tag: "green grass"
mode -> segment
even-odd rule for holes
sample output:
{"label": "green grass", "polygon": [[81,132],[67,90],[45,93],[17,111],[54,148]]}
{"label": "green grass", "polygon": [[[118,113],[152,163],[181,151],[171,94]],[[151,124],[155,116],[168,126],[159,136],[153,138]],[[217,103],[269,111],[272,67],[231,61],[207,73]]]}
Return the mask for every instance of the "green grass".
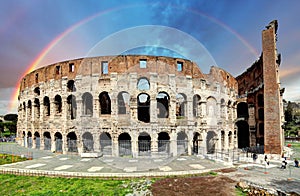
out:
{"label": "green grass", "polygon": [[10,175],[6,174],[4,175],[0,175],[0,195],[51,195],[103,195],[107,196],[114,195],[124,195],[133,191],[129,187],[123,185],[129,184],[131,180],[115,180],[93,179],[67,178],[36,177],[30,176],[22,176]]}
{"label": "green grass", "polygon": [[7,154],[0,154],[0,165],[14,163],[14,162],[18,162],[28,160],[25,158],[23,158],[19,156]]}

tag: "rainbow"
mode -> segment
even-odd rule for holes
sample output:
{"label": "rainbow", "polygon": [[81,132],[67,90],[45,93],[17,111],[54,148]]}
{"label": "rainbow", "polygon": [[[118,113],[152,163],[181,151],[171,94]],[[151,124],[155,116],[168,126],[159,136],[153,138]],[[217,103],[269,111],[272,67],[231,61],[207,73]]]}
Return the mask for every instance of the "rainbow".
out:
{"label": "rainbow", "polygon": [[[69,34],[81,26],[94,19],[102,15],[107,14],[111,12],[131,7],[138,7],[142,5],[129,5],[127,6],[123,6],[110,9],[96,13],[76,23],[63,32],[51,41],[37,56],[22,75],[15,87],[15,89],[11,97],[11,103],[10,101],[9,111],[13,111],[17,106],[17,101],[18,99],[21,80],[29,73],[35,70],[36,68],[50,51],[62,40]],[[186,9],[189,12],[191,12],[197,15],[199,15],[208,19],[212,22],[220,26],[237,37],[251,52],[254,56],[258,57],[258,53],[256,49],[249,43],[239,34],[224,23],[217,19],[204,13],[197,10],[190,9]],[[178,7],[172,6],[173,8],[180,9],[185,9],[185,8]],[[141,6],[149,6],[150,3],[146,5],[144,4]]]}

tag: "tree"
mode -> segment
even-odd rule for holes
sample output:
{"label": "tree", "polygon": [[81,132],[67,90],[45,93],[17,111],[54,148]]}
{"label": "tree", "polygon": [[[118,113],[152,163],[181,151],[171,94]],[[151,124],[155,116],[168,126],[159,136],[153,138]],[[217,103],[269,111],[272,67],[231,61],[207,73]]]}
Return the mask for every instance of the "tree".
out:
{"label": "tree", "polygon": [[16,114],[7,114],[4,116],[4,120],[7,121],[17,122],[18,118],[18,115]]}
{"label": "tree", "polygon": [[285,120],[288,124],[289,123],[293,121],[293,108],[291,102],[289,101],[286,109],[284,113],[285,115]]}

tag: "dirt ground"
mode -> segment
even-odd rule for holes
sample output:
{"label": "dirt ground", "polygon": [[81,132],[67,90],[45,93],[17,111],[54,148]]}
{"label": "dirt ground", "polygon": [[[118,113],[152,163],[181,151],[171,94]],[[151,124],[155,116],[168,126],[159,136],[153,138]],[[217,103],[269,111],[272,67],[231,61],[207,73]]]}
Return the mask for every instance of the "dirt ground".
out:
{"label": "dirt ground", "polygon": [[[236,186],[237,182],[227,177],[220,175],[215,176],[207,176],[185,177],[177,177],[167,178],[160,180],[156,181],[151,187],[152,194],[155,196],[165,195],[170,196],[179,196],[183,195],[185,196],[189,195],[190,196],[194,195],[217,196],[217,195],[224,196],[229,196],[236,195],[235,184]],[[220,170],[219,173],[231,172],[231,170]]]}

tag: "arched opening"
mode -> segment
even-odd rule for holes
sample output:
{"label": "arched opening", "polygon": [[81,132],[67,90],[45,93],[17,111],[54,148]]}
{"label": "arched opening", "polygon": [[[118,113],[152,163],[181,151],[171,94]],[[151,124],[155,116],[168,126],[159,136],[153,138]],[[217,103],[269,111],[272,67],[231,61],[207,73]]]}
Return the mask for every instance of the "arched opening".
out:
{"label": "arched opening", "polygon": [[207,133],[206,142],[207,148],[207,152],[208,154],[212,154],[214,153],[216,148],[216,144],[218,140],[217,135],[214,131],[208,131]]}
{"label": "arched opening", "polygon": [[63,151],[62,146],[63,142],[62,138],[62,134],[58,132],[56,132],[54,136],[55,144],[55,152],[59,152],[59,153]]}
{"label": "arched opening", "polygon": [[37,119],[40,117],[40,102],[38,98],[35,98],[34,101],[34,118]]}
{"label": "arched opening", "polygon": [[127,133],[123,133],[121,134],[120,134],[118,138],[119,148],[119,156],[130,156],[132,155],[132,151],[131,138],[129,134]]}
{"label": "arched opening", "polygon": [[44,138],[44,150],[51,150],[51,137],[50,132],[44,132],[43,136]]}
{"label": "arched opening", "polygon": [[94,151],[94,146],[93,135],[89,132],[85,132],[82,136],[83,148],[83,152],[90,152]]}
{"label": "arched opening", "polygon": [[60,95],[56,95],[54,99],[55,108],[56,114],[60,114],[62,111],[62,100]]}
{"label": "arched opening", "polygon": [[177,136],[177,154],[180,155],[187,155],[188,153],[188,138],[185,132],[182,131],[178,133]]}
{"label": "arched opening", "polygon": [[261,146],[265,145],[264,144],[264,123],[259,123],[259,128],[258,126],[259,129],[258,134],[258,138],[256,139],[258,139],[257,143]]}
{"label": "arched opening", "polygon": [[263,94],[258,94],[257,99],[258,107],[264,107],[264,98]]}
{"label": "arched opening", "polygon": [[40,134],[37,132],[34,133],[35,147],[36,149],[40,149]]}
{"label": "arched opening", "polygon": [[25,131],[22,132],[23,140],[23,145],[25,148],[26,144],[26,138],[27,140]]}
{"label": "arched opening", "polygon": [[139,156],[151,156],[151,138],[149,134],[145,132],[143,132],[139,135],[138,140],[138,150]]}
{"label": "arched opening", "polygon": [[185,116],[186,114],[186,110],[187,98],[185,94],[181,93],[179,94],[177,94],[176,97],[176,114],[177,118],[181,118]]}
{"label": "arched opening", "polygon": [[77,143],[77,137],[75,132],[71,132],[67,134],[67,142],[68,152],[78,152]]}
{"label": "arched opening", "polygon": [[34,90],[34,95],[36,96],[40,96],[40,88],[38,87],[37,86]]}
{"label": "arched opening", "polygon": [[200,110],[201,112],[200,107],[200,102],[201,98],[200,96],[196,94],[196,95],[193,96],[193,116],[195,117],[200,116]]}
{"label": "arched opening", "polygon": [[143,122],[148,123],[150,122],[150,97],[149,95],[145,93],[142,93],[138,95],[137,100],[138,109],[137,113],[138,117],[138,120]]}
{"label": "arched opening", "polygon": [[207,116],[211,118],[217,117],[215,116],[217,115],[216,108],[216,103],[217,103],[215,98],[213,97],[208,97],[207,100],[206,106],[207,112]]}
{"label": "arched opening", "polygon": [[67,91],[70,92],[75,92],[76,90],[75,84],[74,80],[69,80],[67,83]]}
{"label": "arched opening", "polygon": [[249,126],[247,122],[245,121],[239,121],[236,123],[238,130],[237,136],[238,138],[238,148],[244,148],[249,147]]}
{"label": "arched opening", "polygon": [[170,152],[170,137],[168,133],[166,132],[160,132],[158,135],[158,152],[161,153],[169,154]]}
{"label": "arched opening", "polygon": [[197,132],[195,132],[193,138],[193,154],[198,154],[199,152],[199,151],[201,144],[202,140],[201,135]]}
{"label": "arched opening", "polygon": [[32,103],[30,99],[28,102],[27,108],[28,107],[27,113],[28,121],[31,121],[32,113]]}
{"label": "arched opening", "polygon": [[130,97],[129,93],[128,93],[124,91],[123,91],[118,94],[118,114],[125,114],[129,113],[130,103]]}
{"label": "arched opening", "polygon": [[45,96],[47,97],[44,97],[43,101],[44,109],[44,116],[50,116],[50,102],[49,97]]}
{"label": "arched opening", "polygon": [[111,102],[110,98],[108,94],[108,92],[102,92],[101,94],[100,92],[99,98],[100,108],[101,114],[111,114]]}
{"label": "arched opening", "polygon": [[105,132],[101,134],[100,137],[100,150],[103,154],[104,155],[112,155],[112,139],[109,133]]}
{"label": "arched opening", "polygon": [[140,78],[139,79],[137,85],[137,89],[140,90],[149,90],[150,88],[150,83],[148,79],[144,77]]}
{"label": "arched opening", "polygon": [[225,148],[225,132],[223,131],[221,131],[221,149],[224,150]]}
{"label": "arched opening", "polygon": [[23,118],[27,117],[26,116],[26,104],[27,103],[23,102]]}
{"label": "arched opening", "polygon": [[73,95],[69,95],[67,98],[68,109],[67,113],[68,113],[67,115],[69,119],[74,120],[72,119],[76,119],[77,108],[76,97]]}
{"label": "arched opening", "polygon": [[27,134],[27,146],[28,148],[32,148],[33,145],[32,140],[32,133],[29,131]]}
{"label": "arched opening", "polygon": [[225,100],[223,99],[221,99],[221,106],[220,110],[221,114],[220,113],[221,118],[225,118],[226,116],[226,107]]}
{"label": "arched opening", "polygon": [[82,101],[83,111],[83,115],[85,115],[92,116],[93,114],[93,97],[90,93],[86,92],[82,95]]}
{"label": "arched opening", "polygon": [[248,108],[248,104],[244,102],[240,102],[239,104],[238,102],[237,109],[237,117],[240,118],[247,118],[249,117]]}
{"label": "arched opening", "polygon": [[156,98],[157,104],[157,113],[158,111],[157,116],[159,118],[168,118],[169,116],[169,95],[167,93],[163,92],[159,92]]}
{"label": "arched opening", "polygon": [[262,121],[264,120],[264,110],[265,109],[261,108],[259,109],[258,110],[258,119]]}

